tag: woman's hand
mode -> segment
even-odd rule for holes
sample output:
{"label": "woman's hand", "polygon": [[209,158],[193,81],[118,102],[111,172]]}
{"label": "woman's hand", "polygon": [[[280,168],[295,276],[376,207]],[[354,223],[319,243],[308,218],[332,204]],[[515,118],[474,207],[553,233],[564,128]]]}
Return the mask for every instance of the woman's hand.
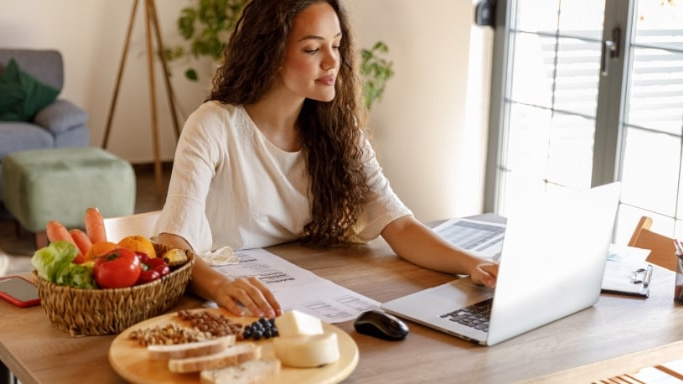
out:
{"label": "woman's hand", "polygon": [[[196,295],[212,301],[236,315],[241,316],[245,315],[245,308],[249,309],[250,315],[258,317],[264,316],[270,318],[281,315],[282,311],[279,304],[270,290],[256,277],[232,279],[213,269],[199,256],[195,261],[190,282],[190,288]],[[179,248],[192,250],[192,247],[181,236],[165,233],[160,233],[157,239],[160,243]]]}
{"label": "woman's hand", "polygon": [[212,296],[215,302],[220,306],[228,310],[238,316],[242,316],[246,314],[243,308],[247,308],[252,316],[273,318],[282,314],[279,304],[270,290],[256,277],[250,277],[246,278],[239,278],[235,280],[227,280],[221,284]]}
{"label": "woman's hand", "polygon": [[484,262],[476,265],[471,272],[470,276],[473,282],[489,287],[495,287],[498,270],[498,264],[488,262]]}
{"label": "woman's hand", "polygon": [[382,233],[384,238],[399,256],[411,262],[434,270],[456,274],[468,274],[475,283],[490,287],[495,287],[498,270],[498,264],[455,248],[447,241],[437,235],[430,229],[411,216],[404,216],[393,221],[386,226]]}

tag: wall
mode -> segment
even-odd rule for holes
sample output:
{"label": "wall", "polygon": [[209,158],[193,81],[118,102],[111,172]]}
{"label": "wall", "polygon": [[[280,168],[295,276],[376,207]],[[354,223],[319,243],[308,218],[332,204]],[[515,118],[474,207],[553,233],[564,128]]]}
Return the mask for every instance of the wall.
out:
{"label": "wall", "polygon": [[[388,44],[396,75],[389,81],[384,98],[373,107],[370,123],[380,161],[396,192],[422,221],[480,213],[482,204],[486,133],[486,117],[491,32],[473,25],[473,0],[346,0],[360,45],[367,48],[380,39]],[[93,146],[102,145],[133,5],[133,1],[89,0],[0,0],[0,47],[58,48],[65,58],[65,86],[61,95],[81,106],[90,113]],[[137,8],[129,46],[114,111],[107,149],[134,163],[152,162],[154,157],[145,43],[144,10],[140,3]],[[172,63],[172,82],[181,127],[185,118],[204,99],[212,64],[205,61],[198,63],[205,73],[204,82],[196,84],[183,80],[183,63]],[[172,160],[176,139],[161,70],[157,64],[155,71],[161,160]],[[174,23],[180,10],[189,0],[162,0],[156,2],[163,42],[168,47],[180,43]]]}

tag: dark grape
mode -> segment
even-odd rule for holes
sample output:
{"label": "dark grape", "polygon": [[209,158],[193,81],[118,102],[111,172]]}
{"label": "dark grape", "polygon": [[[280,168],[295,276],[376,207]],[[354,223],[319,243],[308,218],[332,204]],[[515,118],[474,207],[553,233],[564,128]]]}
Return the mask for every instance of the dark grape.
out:
{"label": "dark grape", "polygon": [[242,335],[244,339],[260,340],[262,338],[268,339],[280,335],[275,324],[275,319],[273,318],[269,319],[264,317],[262,317],[257,320],[245,326],[242,332]]}
{"label": "dark grape", "polygon": [[259,340],[263,336],[263,332],[259,330],[257,330],[252,333],[251,338],[254,340]]}

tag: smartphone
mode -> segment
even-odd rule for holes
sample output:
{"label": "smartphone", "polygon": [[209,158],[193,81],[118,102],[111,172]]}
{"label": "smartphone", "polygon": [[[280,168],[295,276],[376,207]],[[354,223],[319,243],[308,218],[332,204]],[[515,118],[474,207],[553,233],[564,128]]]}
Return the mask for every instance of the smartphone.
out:
{"label": "smartphone", "polygon": [[9,276],[0,278],[0,297],[19,307],[28,307],[38,305],[40,304],[40,299],[38,293],[38,289],[35,283],[21,276]]}

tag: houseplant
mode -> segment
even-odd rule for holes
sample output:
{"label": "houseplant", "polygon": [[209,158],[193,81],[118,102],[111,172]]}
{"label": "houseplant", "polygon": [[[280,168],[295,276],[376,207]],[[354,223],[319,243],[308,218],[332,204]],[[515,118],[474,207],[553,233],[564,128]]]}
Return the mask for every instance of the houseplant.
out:
{"label": "houseplant", "polygon": [[[223,45],[237,20],[246,0],[195,0],[192,4],[182,9],[177,21],[178,32],[185,41],[185,45],[165,49],[164,55],[168,61],[191,57],[198,59],[206,56],[215,62],[219,62],[221,58]],[[386,58],[388,47],[384,42],[378,41],[369,49],[362,49],[360,70],[363,83],[363,96],[366,107],[370,109],[374,102],[380,100],[387,82],[394,74],[393,63]],[[186,78],[192,81],[199,81],[198,71],[190,65],[184,72]]]}
{"label": "houseplant", "polygon": [[360,68],[363,85],[363,96],[366,107],[369,111],[375,101],[381,99],[387,82],[394,74],[393,67],[393,63],[385,57],[388,52],[388,47],[383,41],[377,41],[371,49],[361,49],[361,63]]}
{"label": "houseplant", "polygon": [[[196,0],[193,4],[183,8],[177,21],[178,32],[188,45],[171,48],[167,48],[164,53],[167,60],[171,61],[185,57],[191,56],[195,58],[208,57],[215,62],[219,62],[222,55],[223,42],[226,41],[237,20],[246,0]],[[185,77],[193,81],[198,81],[199,76],[195,68],[191,67],[185,71]]]}

